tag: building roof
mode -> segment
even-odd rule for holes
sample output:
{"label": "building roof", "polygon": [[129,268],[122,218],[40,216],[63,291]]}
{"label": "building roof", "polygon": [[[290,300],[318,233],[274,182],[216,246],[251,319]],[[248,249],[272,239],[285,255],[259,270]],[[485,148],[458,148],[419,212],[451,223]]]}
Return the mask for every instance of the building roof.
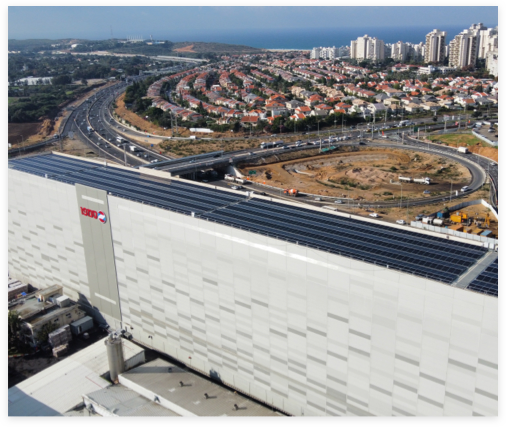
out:
{"label": "building roof", "polygon": [[454,282],[488,251],[483,247],[417,232],[400,227],[390,226],[338,214],[266,200],[255,197],[249,198],[241,194],[234,194],[215,188],[210,188],[176,180],[161,182],[137,171],[111,166],[97,166],[97,163],[55,154],[49,154],[9,161],[9,168],[64,182],[73,185],[77,183],[105,190],[112,196],[120,197],[189,215],[193,213],[196,218],[243,230],[368,263],[449,284]]}
{"label": "building roof", "polygon": [[171,416],[176,417],[178,414],[151,400],[127,388],[120,384],[118,384],[86,394],[83,398],[86,405],[91,404],[96,412],[100,413],[103,416]]}
{"label": "building roof", "polygon": [[[56,416],[70,410],[82,402],[82,395],[108,387],[110,383],[101,377],[109,371],[106,348],[103,339],[47,368],[41,372],[8,389],[8,416]],[[123,349],[125,361],[135,364],[142,363],[144,359],[144,350],[132,342],[123,340]]]}
{"label": "building roof", "polygon": [[[157,396],[161,405],[169,408],[178,415],[183,416],[232,416],[236,417],[263,416],[280,416],[280,414],[209,380],[161,359],[157,359],[119,375],[119,383],[144,396]],[[205,399],[205,392],[210,397]],[[238,407],[236,411],[234,404]]]}

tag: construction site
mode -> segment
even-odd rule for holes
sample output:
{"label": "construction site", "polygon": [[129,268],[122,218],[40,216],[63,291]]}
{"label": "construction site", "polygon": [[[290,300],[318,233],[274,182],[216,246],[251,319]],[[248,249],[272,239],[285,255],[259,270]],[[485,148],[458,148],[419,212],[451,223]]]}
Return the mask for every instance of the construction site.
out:
{"label": "construction site", "polygon": [[403,149],[375,148],[339,147],[339,151],[328,154],[320,154],[317,148],[303,152],[304,158],[300,158],[296,153],[271,155],[239,165],[239,171],[252,181],[276,187],[294,189],[306,194],[336,197],[371,203],[386,202],[401,199],[419,199],[448,194],[452,191],[459,190],[470,182],[472,177],[468,169],[457,161],[442,156]]}

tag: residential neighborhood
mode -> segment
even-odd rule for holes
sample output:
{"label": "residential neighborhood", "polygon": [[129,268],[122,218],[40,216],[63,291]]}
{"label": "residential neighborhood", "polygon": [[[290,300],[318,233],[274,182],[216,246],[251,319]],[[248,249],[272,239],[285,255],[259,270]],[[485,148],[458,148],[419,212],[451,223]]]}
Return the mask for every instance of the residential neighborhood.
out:
{"label": "residential neighborhood", "polygon": [[[187,127],[198,125],[222,131],[275,131],[288,132],[328,125],[383,120],[412,117],[432,117],[452,113],[480,116],[498,108],[498,80],[483,68],[475,67],[474,72],[441,65],[425,65],[423,61],[425,50],[422,42],[418,64],[387,61],[378,65],[375,61],[357,62],[355,58],[324,55],[324,58],[316,58],[314,52],[295,51],[223,56],[217,61],[164,77],[150,85],[145,95],[152,100],[152,106],[170,114],[172,118]],[[347,54],[348,50],[342,49],[337,51]]]}

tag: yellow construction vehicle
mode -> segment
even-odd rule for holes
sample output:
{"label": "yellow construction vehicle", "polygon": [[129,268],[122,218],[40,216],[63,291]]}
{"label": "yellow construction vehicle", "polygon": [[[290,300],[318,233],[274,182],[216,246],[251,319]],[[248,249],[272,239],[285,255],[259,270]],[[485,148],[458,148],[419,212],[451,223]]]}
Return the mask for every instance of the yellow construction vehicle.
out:
{"label": "yellow construction vehicle", "polygon": [[490,216],[488,212],[486,214],[485,222],[484,220],[484,225],[488,228],[490,228]]}
{"label": "yellow construction vehicle", "polygon": [[466,213],[462,213],[458,212],[456,214],[452,214],[450,217],[450,220],[455,223],[461,223],[466,221],[469,219],[467,214]]}

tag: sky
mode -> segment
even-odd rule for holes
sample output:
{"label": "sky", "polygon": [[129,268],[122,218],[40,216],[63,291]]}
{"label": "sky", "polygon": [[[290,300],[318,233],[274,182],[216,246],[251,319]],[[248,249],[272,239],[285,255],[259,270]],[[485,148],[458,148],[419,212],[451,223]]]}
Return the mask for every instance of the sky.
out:
{"label": "sky", "polygon": [[309,7],[270,7],[266,6],[254,7],[162,7],[128,6],[124,7],[108,6],[69,7],[9,6],[8,11],[8,31],[9,39],[24,39],[35,38],[40,39],[81,38],[95,40],[114,38],[125,38],[131,36],[142,36],[147,39],[151,35],[156,39],[176,41],[211,41],[213,35],[221,31],[236,33],[277,29],[281,31],[298,29],[318,31],[323,28],[384,27],[416,25],[437,28],[448,26],[467,28],[473,23],[481,22],[490,28],[498,25],[498,6],[460,7],[455,6],[401,7],[397,6],[389,7],[364,6],[360,7],[343,6]]}

